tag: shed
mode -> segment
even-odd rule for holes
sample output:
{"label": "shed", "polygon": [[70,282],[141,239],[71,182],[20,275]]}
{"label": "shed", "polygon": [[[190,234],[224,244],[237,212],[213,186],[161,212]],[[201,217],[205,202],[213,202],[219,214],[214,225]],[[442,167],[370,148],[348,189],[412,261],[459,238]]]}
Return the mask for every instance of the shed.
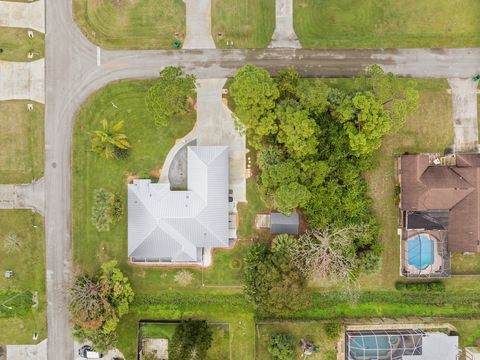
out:
{"label": "shed", "polygon": [[280,213],[275,212],[271,213],[270,220],[270,232],[273,234],[288,234],[297,235],[299,231],[299,217],[298,213],[294,213],[289,216],[284,215]]}

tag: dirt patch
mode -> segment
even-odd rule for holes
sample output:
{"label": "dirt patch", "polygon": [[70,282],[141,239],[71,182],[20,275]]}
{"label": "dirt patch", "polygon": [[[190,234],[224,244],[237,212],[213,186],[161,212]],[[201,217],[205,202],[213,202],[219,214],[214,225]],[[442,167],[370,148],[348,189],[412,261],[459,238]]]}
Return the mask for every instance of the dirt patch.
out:
{"label": "dirt patch", "polygon": [[158,168],[153,169],[155,170],[150,171],[149,175],[156,178],[160,178],[162,167],[158,167]]}
{"label": "dirt patch", "polygon": [[129,175],[127,178],[127,183],[129,184],[133,183],[133,181],[140,178],[138,175]]}
{"label": "dirt patch", "polygon": [[138,0],[111,0],[112,5],[118,8],[122,8],[126,6],[129,6],[137,4],[140,1]]}

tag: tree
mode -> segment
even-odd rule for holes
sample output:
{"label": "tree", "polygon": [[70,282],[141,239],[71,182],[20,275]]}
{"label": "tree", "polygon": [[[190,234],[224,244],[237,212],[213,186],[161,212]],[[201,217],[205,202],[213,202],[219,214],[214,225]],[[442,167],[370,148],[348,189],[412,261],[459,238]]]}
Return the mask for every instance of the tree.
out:
{"label": "tree", "polygon": [[91,218],[94,225],[98,231],[110,231],[110,225],[114,224],[119,221],[123,214],[123,206],[122,199],[118,195],[109,192],[102,188],[95,190],[94,195],[94,204],[92,208],[92,216]]}
{"label": "tree", "polygon": [[289,215],[297,208],[306,206],[311,198],[311,194],[307,187],[296,182],[292,182],[288,184],[280,186],[274,193],[274,204],[278,211],[284,214]]}
{"label": "tree", "polygon": [[102,156],[106,159],[114,158],[118,158],[119,149],[124,151],[128,151],[130,144],[126,135],[121,132],[124,126],[124,122],[120,121],[114,124],[105,119],[101,120],[102,129],[94,131],[92,134],[91,143],[92,151]]}
{"label": "tree", "polygon": [[291,157],[298,159],[302,159],[317,154],[318,141],[316,137],[320,134],[320,130],[314,119],[310,117],[308,110],[302,110],[297,107],[295,103],[286,103],[278,109],[277,114],[279,121],[279,130],[277,136],[278,143],[283,144]]}
{"label": "tree", "polygon": [[156,82],[148,91],[145,98],[146,106],[153,115],[156,124],[162,127],[166,126],[172,117],[172,116],[188,112],[189,109],[188,98],[194,96],[196,91],[195,84],[196,80],[194,75],[184,74],[181,68],[169,66],[162,70],[159,78]]}
{"label": "tree", "polygon": [[297,99],[298,94],[297,88],[300,82],[300,78],[298,72],[292,67],[288,67],[287,69],[281,70],[278,72],[274,80],[279,90],[280,95],[280,99]]}
{"label": "tree", "polygon": [[300,103],[303,107],[311,112],[318,114],[321,114],[327,111],[329,104],[328,98],[331,90],[329,86],[321,81],[317,80],[313,81],[307,80],[300,80],[298,84],[297,91],[297,95]]}
{"label": "tree", "polygon": [[70,290],[71,301],[69,307],[74,328],[74,335],[82,340],[89,340],[93,342],[94,346],[103,351],[114,344],[115,340],[115,331],[120,318],[129,312],[129,304],[133,301],[134,294],[128,280],[116,266],[117,262],[114,260],[101,265],[101,270],[94,276],[84,275],[79,276],[75,281],[73,286]]}
{"label": "tree", "polygon": [[284,150],[282,147],[275,145],[267,145],[258,151],[257,158],[257,164],[261,170],[265,169],[273,165],[276,165],[286,160],[286,155]]}
{"label": "tree", "polygon": [[381,145],[382,139],[392,128],[392,120],[384,110],[383,105],[370,91],[365,93],[356,93],[351,102],[351,108],[353,111],[351,116],[345,115],[339,119],[343,123],[345,131],[348,135],[351,149],[356,156],[369,156],[373,151],[378,149]]}
{"label": "tree", "polygon": [[363,236],[364,226],[351,226],[337,229],[331,228],[327,228],[311,231],[298,239],[298,245],[293,249],[292,260],[295,265],[302,271],[305,276],[316,279],[323,278],[339,282],[349,282],[354,279],[354,274],[357,268],[356,248],[354,247],[355,238]]}
{"label": "tree", "polygon": [[236,74],[230,88],[230,92],[235,104],[235,114],[240,127],[245,129],[251,146],[260,150],[263,137],[271,135],[277,132],[276,116],[273,110],[280,95],[277,86],[266,70],[250,65],[244,65]]}
{"label": "tree", "polygon": [[261,310],[271,314],[284,315],[304,308],[310,303],[310,294],[306,286],[306,278],[298,268],[292,264],[292,260],[291,256],[285,247],[272,245],[271,249],[260,243],[254,243],[248,250],[244,258],[245,269],[244,270],[244,292],[248,300]]}
{"label": "tree", "polygon": [[275,334],[271,336],[268,346],[268,351],[271,355],[273,360],[295,360],[295,346],[294,341],[292,336],[288,334]]}
{"label": "tree", "polygon": [[281,186],[289,184],[293,182],[297,182],[301,175],[301,171],[300,169],[293,160],[287,160],[277,164],[271,165],[263,168],[260,178],[263,191],[267,194],[271,194]]}
{"label": "tree", "polygon": [[212,332],[205,320],[193,320],[189,319],[189,320],[181,322],[176,328],[169,346],[169,360],[202,360],[206,358],[207,352],[211,345],[213,338]]}
{"label": "tree", "polygon": [[406,80],[400,79],[390,72],[386,74],[379,65],[372,65],[367,70],[365,74],[367,80],[378,100],[382,103],[392,119],[394,131],[398,131],[405,121],[407,115],[408,115],[418,110],[419,94],[416,88],[416,82],[412,80]]}

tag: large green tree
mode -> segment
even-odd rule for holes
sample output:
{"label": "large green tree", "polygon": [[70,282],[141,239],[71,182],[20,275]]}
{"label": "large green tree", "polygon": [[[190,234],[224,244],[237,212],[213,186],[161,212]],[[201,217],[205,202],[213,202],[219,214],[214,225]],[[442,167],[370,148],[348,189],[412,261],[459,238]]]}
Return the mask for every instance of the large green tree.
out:
{"label": "large green tree", "polygon": [[160,72],[160,77],[148,91],[146,95],[145,101],[148,108],[153,115],[155,122],[158,126],[166,126],[174,115],[176,115],[188,112],[189,108],[188,98],[194,96],[196,92],[195,81],[195,76],[190,74],[184,74],[181,68],[177,67],[167,67]]}
{"label": "large green tree", "polygon": [[306,206],[311,198],[311,194],[307,187],[303,185],[296,182],[293,182],[288,184],[280,186],[274,193],[274,204],[278,211],[284,214],[289,215],[298,208],[302,208]]}
{"label": "large green tree", "polygon": [[134,293],[129,283],[129,281],[117,267],[117,262],[113,260],[102,265],[100,271],[93,276],[85,275],[78,276],[70,290],[71,300],[69,307],[74,328],[73,331],[75,336],[81,340],[87,340],[92,341],[95,347],[102,351],[106,350],[114,345],[116,338],[115,330],[119,321],[122,316],[128,313],[129,309],[129,304],[133,301]]}
{"label": "large green tree", "polygon": [[205,320],[190,320],[182,321],[176,328],[174,334],[169,344],[169,360],[202,360],[206,358],[207,352],[211,346],[213,338],[212,331]]}
{"label": "large green tree", "polygon": [[244,290],[246,296],[248,300],[261,310],[268,313],[278,315],[282,315],[302,309],[308,305],[310,301],[310,294],[307,288],[306,278],[298,268],[292,264],[292,259],[287,246],[275,246],[275,239],[271,249],[260,243],[254,243],[248,250],[244,258],[245,265],[244,274],[244,279],[245,283]]}
{"label": "large green tree", "polygon": [[276,102],[280,95],[277,86],[267,71],[251,65],[245,65],[237,73],[229,89],[235,104],[235,113],[240,127],[245,129],[249,138],[249,144],[257,148],[261,148],[262,137],[277,133],[276,115],[274,111],[276,106]]}

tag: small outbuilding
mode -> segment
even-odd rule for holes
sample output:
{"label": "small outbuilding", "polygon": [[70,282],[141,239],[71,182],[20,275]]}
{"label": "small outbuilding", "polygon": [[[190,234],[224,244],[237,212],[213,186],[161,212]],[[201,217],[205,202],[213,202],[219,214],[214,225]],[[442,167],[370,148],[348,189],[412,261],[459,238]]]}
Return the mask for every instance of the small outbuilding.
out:
{"label": "small outbuilding", "polygon": [[299,215],[295,212],[288,216],[282,214],[277,212],[273,212],[270,216],[270,232],[273,234],[285,234],[298,235],[299,231]]}

